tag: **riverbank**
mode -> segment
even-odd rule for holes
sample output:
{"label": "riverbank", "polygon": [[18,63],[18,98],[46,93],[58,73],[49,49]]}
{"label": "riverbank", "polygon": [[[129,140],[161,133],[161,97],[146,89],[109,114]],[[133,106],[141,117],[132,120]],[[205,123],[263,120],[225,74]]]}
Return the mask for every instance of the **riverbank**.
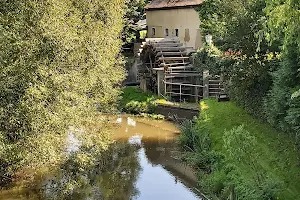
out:
{"label": "riverbank", "polygon": [[182,133],[180,140],[184,150],[184,160],[195,167],[199,173],[199,182],[203,190],[212,197],[226,198],[230,196],[239,199],[292,199],[299,199],[300,193],[300,186],[298,182],[300,175],[298,151],[295,146],[295,142],[284,133],[278,132],[268,125],[253,118],[242,109],[238,107],[232,102],[225,102],[219,103],[212,99],[210,100],[205,100],[201,102],[201,116],[192,123],[185,123],[182,128]]}
{"label": "riverbank", "polygon": [[155,119],[165,119],[174,121],[179,123],[186,119],[193,119],[194,116],[198,116],[199,112],[199,105],[196,103],[180,103],[172,102],[156,95],[150,92],[144,92],[136,86],[132,86],[122,88],[122,98],[119,105],[119,110],[128,114],[133,114],[137,116],[150,118]]}

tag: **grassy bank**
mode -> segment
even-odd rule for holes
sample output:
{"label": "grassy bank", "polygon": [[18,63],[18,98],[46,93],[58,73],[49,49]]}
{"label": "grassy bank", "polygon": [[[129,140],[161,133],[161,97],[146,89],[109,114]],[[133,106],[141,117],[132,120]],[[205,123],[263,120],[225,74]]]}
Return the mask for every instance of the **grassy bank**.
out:
{"label": "grassy bank", "polygon": [[155,109],[157,104],[157,101],[161,99],[156,95],[150,92],[145,92],[140,89],[140,88],[131,86],[133,87],[125,87],[122,89],[122,93],[120,102],[119,106],[121,111],[126,113],[138,115],[143,117],[147,117],[155,119],[164,119],[164,116],[154,114]]}
{"label": "grassy bank", "polygon": [[268,125],[260,122],[252,117],[232,102],[219,103],[214,100],[206,100],[201,102],[201,114],[199,119],[193,124],[186,123],[183,128],[183,134],[181,137],[181,142],[186,152],[186,161],[198,168],[201,177],[200,184],[206,191],[216,197],[224,199],[231,195],[238,199],[300,199],[300,185],[298,181],[300,177],[300,173],[298,153],[295,147],[294,141],[288,137],[285,133],[278,132]]}

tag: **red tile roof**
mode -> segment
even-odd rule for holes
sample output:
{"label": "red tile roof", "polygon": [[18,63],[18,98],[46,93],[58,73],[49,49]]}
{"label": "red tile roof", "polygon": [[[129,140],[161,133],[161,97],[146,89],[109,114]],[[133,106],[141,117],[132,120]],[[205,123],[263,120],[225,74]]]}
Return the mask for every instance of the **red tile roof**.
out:
{"label": "red tile roof", "polygon": [[145,9],[147,10],[154,9],[161,9],[174,8],[179,7],[196,6],[200,5],[205,1],[203,0],[151,0],[153,1],[146,5]]}

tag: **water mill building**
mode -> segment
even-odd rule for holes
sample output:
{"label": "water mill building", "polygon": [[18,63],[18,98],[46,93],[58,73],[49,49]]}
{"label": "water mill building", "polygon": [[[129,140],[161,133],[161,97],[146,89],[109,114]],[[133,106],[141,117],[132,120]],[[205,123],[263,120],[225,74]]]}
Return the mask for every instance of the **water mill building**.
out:
{"label": "water mill building", "polygon": [[148,31],[147,38],[167,38],[178,37],[180,42],[184,44],[185,47],[193,47],[195,50],[202,46],[202,38],[200,28],[200,19],[199,14],[195,9],[202,4],[204,0],[152,0],[145,8],[146,16],[147,31]]}

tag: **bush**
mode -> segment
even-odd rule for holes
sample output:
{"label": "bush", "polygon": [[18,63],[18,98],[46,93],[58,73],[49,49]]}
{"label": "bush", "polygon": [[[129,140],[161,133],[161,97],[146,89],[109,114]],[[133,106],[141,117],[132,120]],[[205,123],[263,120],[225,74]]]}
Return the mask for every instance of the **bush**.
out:
{"label": "bush", "polygon": [[229,161],[234,162],[241,162],[246,165],[255,172],[255,175],[249,179],[244,178],[246,175],[236,176],[230,176],[236,188],[236,192],[238,197],[242,199],[274,199],[280,190],[280,186],[279,182],[275,179],[267,175],[269,173],[264,171],[262,166],[257,162],[259,156],[262,156],[258,153],[261,150],[256,149],[257,145],[257,140],[249,131],[245,130],[244,126],[238,126],[229,131],[225,131],[223,138],[224,140],[226,150],[227,149],[229,157],[228,156]]}
{"label": "bush", "polygon": [[[276,199],[278,193],[280,192],[281,184],[277,179],[269,175],[257,161],[260,155],[260,150],[256,148],[258,146],[256,137],[252,136],[250,132],[246,130],[244,126],[239,126],[225,132],[223,136],[224,146],[228,153],[225,155],[212,149],[212,144],[211,137],[208,131],[202,123],[196,123],[192,121],[186,121],[182,123],[181,128],[182,133],[179,138],[179,142],[184,152],[183,153],[182,159],[196,168],[200,176],[199,179],[199,184],[203,190],[212,196],[216,196],[222,199],[226,199],[230,196],[235,199],[252,200],[263,200]],[[245,166],[253,172],[244,175],[243,167]],[[252,177],[248,175],[252,173]]]}
{"label": "bush", "polygon": [[124,110],[129,113],[135,114],[148,113],[153,113],[155,111],[155,107],[156,107],[155,103],[151,101],[141,102],[135,101],[131,101],[125,105]]}
{"label": "bush", "polygon": [[262,62],[256,59],[246,59],[237,52],[228,51],[224,53],[217,49],[217,47],[210,45],[203,48],[194,55],[194,62],[197,69],[201,73],[205,70],[209,70],[211,75],[222,75],[226,92],[228,93],[231,99],[244,108],[251,114],[261,119],[265,119],[263,107],[263,101],[272,84],[272,78],[269,72],[276,68],[278,64],[275,59],[265,60]]}
{"label": "bush", "polygon": [[160,98],[159,97],[149,92],[144,92],[140,89],[137,87],[126,87],[124,88],[123,89],[122,98],[120,101],[120,109],[121,109],[126,112],[134,114],[139,114],[146,113],[150,114],[154,113],[156,107],[156,103],[155,100]]}
{"label": "bush", "polygon": [[202,182],[201,184],[205,189],[207,191],[211,194],[214,194],[218,196],[222,196],[222,193],[224,193],[228,184],[229,180],[227,175],[224,170],[217,170],[212,173],[207,175],[203,178],[202,177]]}
{"label": "bush", "polygon": [[207,130],[203,127],[196,127],[193,121],[189,120],[185,120],[180,126],[181,133],[182,133],[179,137],[180,145],[186,149],[186,150],[195,152],[196,151],[206,151],[210,150],[211,146],[211,139],[209,135]]}
{"label": "bush", "polygon": [[202,126],[196,126],[191,120],[187,120],[182,123],[180,127],[181,131],[181,135],[179,137],[179,142],[184,152],[183,155],[183,160],[189,163],[195,167],[206,172],[211,172],[216,165],[221,162],[224,157],[223,155],[212,150],[212,143],[211,138],[207,130]]}
{"label": "bush", "polygon": [[220,75],[223,71],[224,70],[223,68],[225,65],[226,61],[225,57],[223,60],[222,56],[222,52],[213,45],[207,45],[202,48],[195,54],[193,55],[194,65],[199,72],[202,73],[206,70],[209,70],[211,74],[218,75]]}
{"label": "bush", "polygon": [[267,118],[268,122],[275,127],[279,128],[287,132],[293,132],[296,136],[299,134],[300,116],[300,108],[299,97],[292,98],[292,94],[297,90],[299,86],[300,78],[298,75],[298,67],[299,59],[295,59],[299,57],[299,53],[294,49],[297,47],[289,46],[289,52],[283,55],[280,65],[280,67],[273,75],[274,83],[265,101],[265,111]]}

